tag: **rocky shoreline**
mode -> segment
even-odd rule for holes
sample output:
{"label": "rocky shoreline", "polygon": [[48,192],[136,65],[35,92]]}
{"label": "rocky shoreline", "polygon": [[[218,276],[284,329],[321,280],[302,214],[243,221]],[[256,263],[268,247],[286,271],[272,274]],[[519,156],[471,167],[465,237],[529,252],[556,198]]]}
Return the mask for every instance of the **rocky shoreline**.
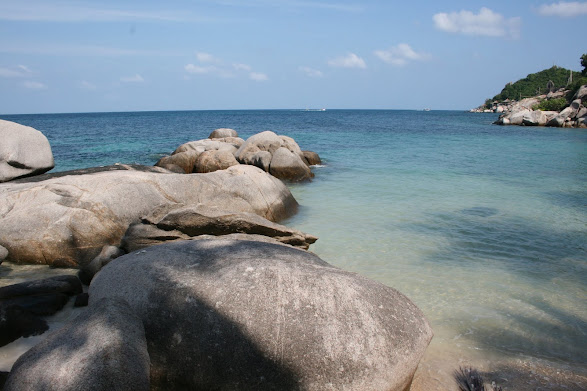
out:
{"label": "rocky shoreline", "polygon": [[0,330],[4,344],[21,337],[42,334],[47,328],[44,317],[59,310],[74,295],[78,306],[89,305],[85,311],[21,356],[8,374],[4,390],[63,390],[254,389],[357,390],[368,389],[407,390],[433,333],[421,311],[405,296],[389,287],[330,265],[307,250],[318,238],[277,223],[296,212],[298,204],[282,181],[305,181],[314,177],[310,167],[321,162],[316,152],[302,151],[293,139],[266,130],[243,141],[233,129],[217,129],[206,139],[183,144],[153,167],[120,164],[46,175],[54,164],[50,146],[42,134],[26,127],[0,120],[0,133],[12,141],[0,150],[0,206],[0,261],[79,268],[78,276],[60,276],[0,288]]}
{"label": "rocky shoreline", "polygon": [[498,120],[493,124],[502,125],[541,126],[571,128],[587,128],[587,85],[582,85],[574,95],[570,104],[566,107],[559,111],[549,111],[541,110],[537,108],[539,104],[557,99],[562,99],[567,95],[569,91],[563,89],[543,95],[527,98],[517,101],[493,102],[490,108],[483,106],[470,110],[470,112],[479,113],[500,113]]}

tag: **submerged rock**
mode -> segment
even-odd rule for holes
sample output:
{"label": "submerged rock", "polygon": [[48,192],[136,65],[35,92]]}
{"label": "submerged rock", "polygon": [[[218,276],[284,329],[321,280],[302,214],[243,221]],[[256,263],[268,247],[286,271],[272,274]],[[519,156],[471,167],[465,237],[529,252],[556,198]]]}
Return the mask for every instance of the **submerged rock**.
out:
{"label": "submerged rock", "polygon": [[95,277],[90,287],[90,307],[103,298],[124,298],[143,321],[151,360],[151,384],[154,389],[179,389],[281,390],[292,389],[323,390],[406,390],[433,333],[420,310],[407,298],[393,289],[355,274],[336,269],[311,253],[282,245],[246,240],[207,240],[182,241],[160,245],[115,259]]}
{"label": "submerged rock", "polygon": [[79,175],[63,174],[43,180],[19,181],[0,185],[0,244],[9,251],[8,260],[18,263],[47,264],[57,266],[70,266],[85,265],[98,256],[104,246],[119,246],[129,225],[158,207],[168,205],[194,205],[198,204],[214,206],[228,211],[254,213],[274,222],[294,214],[298,204],[285,185],[277,179],[255,167],[238,165],[227,169],[205,174],[181,175],[157,168],[161,172],[149,172],[131,167]]}
{"label": "submerged rock", "polygon": [[0,182],[5,182],[16,178],[37,175],[48,171],[54,167],[54,161],[53,156],[49,142],[43,134],[34,128],[18,124],[10,121],[0,120]]}
{"label": "submerged rock", "polygon": [[104,299],[92,303],[91,307],[60,329],[49,334],[45,339],[21,356],[14,365],[4,387],[4,391],[50,390],[63,391],[93,390],[95,391],[126,390],[149,391],[149,357],[145,340],[145,332],[141,321],[124,300],[116,299]]}

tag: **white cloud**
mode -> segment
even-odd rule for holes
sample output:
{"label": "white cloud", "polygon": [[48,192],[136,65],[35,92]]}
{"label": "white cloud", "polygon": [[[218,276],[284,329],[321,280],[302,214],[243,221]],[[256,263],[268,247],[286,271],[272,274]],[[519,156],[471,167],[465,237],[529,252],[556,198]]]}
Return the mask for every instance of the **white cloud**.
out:
{"label": "white cloud", "polygon": [[328,61],[328,64],[333,67],[354,68],[358,68],[362,69],[366,68],[366,64],[364,60],[353,53],[349,53],[346,57],[339,57]]}
{"label": "white cloud", "polygon": [[538,12],[543,15],[548,16],[571,17],[583,15],[587,14],[587,2],[569,2],[561,1],[557,3],[547,4],[542,5],[538,8]]}
{"label": "white cloud", "polygon": [[314,69],[306,66],[300,66],[298,69],[302,72],[306,74],[307,76],[312,77],[318,78],[323,76],[323,73],[319,70]]}
{"label": "white cloud", "polygon": [[233,63],[233,68],[237,71],[242,71],[249,72],[251,71],[251,67],[249,65],[240,63],[235,63],[234,65]]}
{"label": "white cloud", "polygon": [[520,17],[515,17],[507,19],[502,15],[484,7],[476,14],[470,11],[463,10],[459,12],[443,13],[438,13],[433,16],[435,27],[441,30],[453,33],[459,33],[467,35],[477,35],[495,37],[518,38],[521,21]]}
{"label": "white cloud", "polygon": [[32,75],[34,73],[26,66],[22,65],[18,65],[15,69],[0,67],[0,77],[11,78],[28,77]]}
{"label": "white cloud", "polygon": [[196,57],[199,63],[215,63],[219,64],[223,62],[222,61],[214,56],[208,53],[202,52],[196,52]]}
{"label": "white cloud", "polygon": [[96,85],[90,82],[84,80],[79,83],[79,87],[83,89],[90,90],[94,90],[97,88]]}
{"label": "white cloud", "polygon": [[408,44],[402,43],[385,50],[377,50],[373,53],[383,61],[389,64],[397,66],[402,66],[406,64],[411,61],[420,61],[425,60],[430,57],[428,54],[415,52]]}
{"label": "white cloud", "polygon": [[268,76],[266,74],[262,73],[255,72],[251,72],[248,77],[252,80],[257,81],[266,81],[268,80]]}
{"label": "white cloud", "polygon": [[121,82],[130,83],[140,83],[144,82],[144,80],[142,76],[138,74],[134,74],[136,75],[125,77],[121,77],[120,80]]}
{"label": "white cloud", "polygon": [[44,84],[39,82],[33,81],[25,81],[23,84],[24,87],[28,89],[32,89],[36,90],[47,89],[47,86]]}

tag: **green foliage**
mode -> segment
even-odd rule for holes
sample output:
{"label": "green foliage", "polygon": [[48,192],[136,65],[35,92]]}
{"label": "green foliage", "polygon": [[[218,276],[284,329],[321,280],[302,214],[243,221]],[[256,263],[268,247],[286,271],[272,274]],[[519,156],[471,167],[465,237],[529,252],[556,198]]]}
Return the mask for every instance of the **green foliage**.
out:
{"label": "green foliage", "polygon": [[493,100],[489,99],[486,99],[485,104],[484,102],[484,107],[488,109],[490,109],[491,108],[493,104]]}
{"label": "green foliage", "polygon": [[587,76],[587,54],[583,54],[581,57],[581,64],[583,67],[582,75]]}
{"label": "green foliage", "polygon": [[541,101],[540,103],[532,107],[533,110],[550,111],[560,111],[568,106],[567,98],[562,97],[561,98],[546,100]]}
{"label": "green foliage", "polygon": [[[517,82],[506,85],[500,94],[496,95],[492,100],[503,101],[507,99],[514,100],[519,100],[521,95],[522,98],[538,95],[538,91],[545,94],[547,91],[547,84],[551,79],[554,83],[554,88],[557,89],[562,87],[566,87],[569,77],[570,71],[564,68],[553,66],[552,68],[544,70],[540,72],[529,74],[526,78],[518,80]],[[573,80],[581,78],[581,73],[573,71]]]}

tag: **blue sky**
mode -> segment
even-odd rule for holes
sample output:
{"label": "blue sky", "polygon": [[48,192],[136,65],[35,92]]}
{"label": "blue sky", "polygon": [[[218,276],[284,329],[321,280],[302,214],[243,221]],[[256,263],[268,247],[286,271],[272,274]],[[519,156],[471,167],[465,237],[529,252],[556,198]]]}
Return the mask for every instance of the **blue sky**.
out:
{"label": "blue sky", "polygon": [[458,1],[292,0],[94,1],[0,0],[0,113],[31,113],[164,110],[318,108],[401,109],[467,109],[478,105],[499,92],[505,84],[554,65],[580,71],[580,55],[587,52],[585,37],[587,1]]}

